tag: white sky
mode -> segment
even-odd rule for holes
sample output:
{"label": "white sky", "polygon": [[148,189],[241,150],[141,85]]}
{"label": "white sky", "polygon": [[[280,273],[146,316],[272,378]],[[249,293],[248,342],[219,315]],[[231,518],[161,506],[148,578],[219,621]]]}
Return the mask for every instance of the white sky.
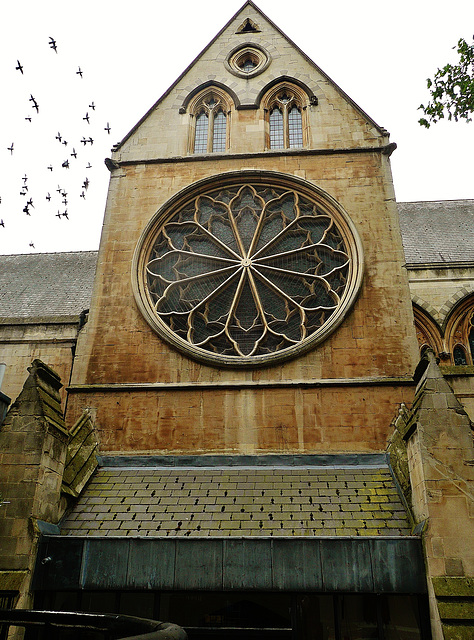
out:
{"label": "white sky", "polygon": [[[22,0],[2,7],[0,30],[0,75],[1,83],[0,118],[0,217],[5,226],[0,226],[0,254],[98,249],[109,176],[103,161],[114,143],[118,143],[243,4],[243,0],[214,3],[185,0],[165,3],[159,0],[83,0],[74,3],[63,0]],[[442,122],[426,130],[418,125],[420,103],[428,101],[426,77],[432,77],[436,69],[457,58],[453,48],[460,37],[470,40],[474,31],[474,1],[460,0],[449,8],[444,1],[394,0],[338,0],[332,3],[312,0],[257,0],[258,7],[380,125],[388,129],[398,148],[391,157],[397,200],[402,201],[474,198],[473,160],[474,124]],[[56,39],[58,53],[49,48],[49,37]],[[28,216],[23,210],[30,197],[34,201]],[[90,183],[84,198],[80,197],[86,177]],[[67,205],[56,190],[67,191]],[[83,137],[94,139],[93,145],[80,143]],[[39,106],[38,115],[29,96],[33,95]],[[69,219],[55,217],[67,209]],[[15,69],[19,59],[25,73]],[[67,147],[55,139],[59,132]],[[28,188],[26,195],[20,195],[24,183]],[[68,159],[69,169],[60,166]],[[13,155],[7,149],[14,142]],[[70,156],[74,147],[78,158]],[[90,125],[83,119],[88,112]],[[104,130],[109,122],[111,134]],[[81,67],[82,79],[76,72]]]}

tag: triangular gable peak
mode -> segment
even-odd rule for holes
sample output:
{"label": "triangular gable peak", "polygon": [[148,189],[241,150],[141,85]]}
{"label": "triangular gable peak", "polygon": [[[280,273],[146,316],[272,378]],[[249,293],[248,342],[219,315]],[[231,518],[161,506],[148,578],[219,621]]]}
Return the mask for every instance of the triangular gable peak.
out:
{"label": "triangular gable peak", "polygon": [[[196,95],[208,88],[214,88],[226,95],[229,109],[235,112],[264,109],[263,99],[274,86],[290,82],[305,95],[307,107],[311,109],[312,126],[306,146],[313,149],[338,148],[349,148],[357,146],[380,146],[387,143],[388,132],[379,126],[356,104],[252,2],[248,1],[241,8],[134,127],[114,149],[113,159],[117,161],[136,161],[188,155],[192,151],[190,141],[190,105]],[[248,60],[256,67],[255,72],[240,73],[238,55],[243,51],[242,65]],[[232,142],[226,150],[234,153],[258,151],[258,145],[249,141],[249,149],[233,148]],[[255,137],[262,134],[254,131]]]}

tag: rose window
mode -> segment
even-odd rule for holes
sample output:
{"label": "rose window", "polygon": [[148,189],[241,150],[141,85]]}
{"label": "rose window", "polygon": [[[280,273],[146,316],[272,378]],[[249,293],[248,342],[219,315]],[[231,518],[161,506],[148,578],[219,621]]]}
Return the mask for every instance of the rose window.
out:
{"label": "rose window", "polygon": [[221,364],[256,364],[279,359],[317,342],[341,312],[354,290],[354,274],[357,258],[346,221],[314,198],[308,197],[301,189],[250,181],[207,190],[189,198],[176,207],[154,230],[141,251],[144,275],[141,286],[148,318],[163,336],[190,355]]}

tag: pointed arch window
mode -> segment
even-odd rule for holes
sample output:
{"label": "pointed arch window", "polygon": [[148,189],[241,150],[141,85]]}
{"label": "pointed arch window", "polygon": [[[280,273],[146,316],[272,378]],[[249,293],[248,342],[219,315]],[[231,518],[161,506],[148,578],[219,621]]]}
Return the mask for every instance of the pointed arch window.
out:
{"label": "pointed arch window", "polygon": [[288,112],[288,129],[289,147],[292,148],[302,147],[303,145],[302,117],[301,112],[296,105],[293,105]]}
{"label": "pointed arch window", "polygon": [[304,147],[307,143],[306,139],[307,135],[306,118],[305,110],[308,102],[308,97],[300,88],[285,84],[282,84],[272,90],[266,97],[263,102],[264,109],[268,115],[268,138],[267,147],[271,149],[287,149]]}
{"label": "pointed arch window", "polygon": [[221,91],[212,90],[198,95],[190,106],[190,114],[192,119],[191,138],[191,143],[190,145],[192,153],[208,153],[225,152],[229,145],[229,131],[228,122],[230,114],[230,102],[227,96]]}
{"label": "pointed arch window", "polygon": [[196,153],[205,153],[207,150],[207,146],[209,123],[209,117],[207,113],[201,112],[196,118],[195,134],[194,151]]}
{"label": "pointed arch window", "polygon": [[270,130],[270,148],[274,149],[277,148],[284,148],[284,125],[283,114],[279,107],[275,106],[270,112],[269,120]]}
{"label": "pointed arch window", "polygon": [[459,365],[474,365],[474,296],[472,293],[454,308],[447,322],[445,331],[448,350],[452,352],[452,364]]}
{"label": "pointed arch window", "polygon": [[457,365],[467,365],[466,353],[464,349],[461,345],[456,345],[453,350],[453,354],[454,364]]}

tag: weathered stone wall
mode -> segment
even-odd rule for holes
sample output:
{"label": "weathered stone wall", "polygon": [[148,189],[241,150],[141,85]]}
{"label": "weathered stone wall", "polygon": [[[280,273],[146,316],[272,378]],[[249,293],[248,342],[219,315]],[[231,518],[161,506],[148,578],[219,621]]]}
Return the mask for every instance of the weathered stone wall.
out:
{"label": "weathered stone wall", "polygon": [[387,417],[400,402],[411,402],[413,391],[410,385],[384,386],[368,382],[361,388],[344,384],[334,387],[300,387],[293,385],[279,387],[210,386],[206,388],[146,388],[139,390],[128,387],[107,390],[91,389],[87,393],[79,388],[69,396],[68,413],[75,414],[85,406],[94,407],[95,420],[103,452],[170,453],[266,453],[271,452],[298,453],[319,451],[336,452],[367,452],[384,450],[390,429]]}
{"label": "weathered stone wall", "polygon": [[[18,396],[28,376],[28,369],[34,359],[40,359],[58,372],[61,379],[67,384],[72,366],[73,350],[76,344],[78,327],[77,322],[32,321],[27,323],[14,320],[9,324],[0,322],[0,361],[7,365],[1,390],[13,400]],[[63,387],[60,392],[63,402],[65,399],[66,391]]]}
{"label": "weathered stone wall", "polygon": [[474,366],[459,366],[457,367],[442,367],[442,371],[449,383],[456,397],[463,407],[472,422],[474,423]]}
{"label": "weathered stone wall", "polygon": [[[290,451],[298,448],[346,450],[355,443],[360,450],[383,448],[393,413],[400,402],[412,400],[406,389],[381,390],[371,379],[393,377],[410,378],[418,357],[406,276],[401,267],[403,256],[388,159],[380,153],[342,154],[327,156],[260,157],[255,163],[234,158],[197,162],[182,162],[119,167],[112,175],[90,317],[80,336],[72,385],[177,383],[235,384],[236,388],[226,390],[226,402],[212,402],[213,394],[189,390],[178,395],[151,393],[131,396],[128,390],[115,389],[116,397],[98,395],[90,392],[82,396],[76,388],[68,406],[68,422],[74,421],[85,406],[97,410],[97,423],[102,430],[102,444],[108,449],[143,449],[144,434],[156,433],[157,420],[171,423],[175,436],[148,440],[161,449],[182,450],[186,442],[192,449],[196,442],[195,429],[203,431],[198,439],[200,448],[215,450],[226,432],[224,449],[240,450],[236,439],[224,425],[234,425],[241,419],[247,431],[256,432],[247,442],[263,442],[262,450],[278,450],[282,445],[263,435],[268,425],[275,430],[283,424]],[[257,167],[262,170],[278,171],[304,178],[322,188],[342,204],[352,219],[362,240],[365,257],[364,280],[359,298],[343,323],[324,343],[309,353],[278,366],[243,371],[216,368],[196,363],[168,346],[150,328],[141,315],[133,297],[130,271],[133,253],[143,228],[159,207],[178,191],[196,180],[223,172]],[[336,392],[319,390],[318,395],[307,393],[296,399],[293,391],[240,391],[239,382],[263,383],[355,378],[366,379],[365,391],[344,390],[333,404]],[[328,430],[324,446],[319,430]],[[127,416],[120,420],[123,405],[128,407]],[[295,435],[299,428],[306,430],[304,438]],[[317,428],[312,430],[310,425],[316,420]],[[182,443],[175,449],[172,442]]]}
{"label": "weathered stone wall", "polygon": [[460,300],[459,295],[465,296],[474,291],[474,271],[472,266],[459,266],[451,265],[443,268],[418,268],[409,267],[408,271],[411,294],[419,304],[426,303],[426,308],[430,309],[435,321],[442,325],[454,304]]}

